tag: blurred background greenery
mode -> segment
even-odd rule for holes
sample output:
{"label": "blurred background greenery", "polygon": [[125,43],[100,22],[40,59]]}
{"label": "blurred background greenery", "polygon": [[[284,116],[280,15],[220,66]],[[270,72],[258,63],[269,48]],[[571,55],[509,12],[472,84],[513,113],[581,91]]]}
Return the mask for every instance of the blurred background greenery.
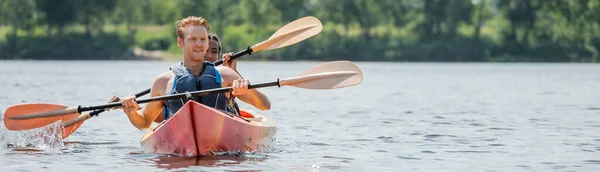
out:
{"label": "blurred background greenery", "polygon": [[253,54],[251,60],[336,60],[341,59],[357,61],[421,61],[456,62],[598,62],[600,47],[600,0],[234,0],[0,0],[0,59],[149,59],[136,51],[143,50],[161,52],[160,59],[181,59],[180,52],[176,45],[175,21],[183,17],[192,15],[206,17],[211,25],[211,31],[217,33],[223,41],[224,52],[239,51],[264,40],[282,26],[296,19],[306,16],[314,16],[320,19],[325,29],[318,35],[298,44],[281,49]]}

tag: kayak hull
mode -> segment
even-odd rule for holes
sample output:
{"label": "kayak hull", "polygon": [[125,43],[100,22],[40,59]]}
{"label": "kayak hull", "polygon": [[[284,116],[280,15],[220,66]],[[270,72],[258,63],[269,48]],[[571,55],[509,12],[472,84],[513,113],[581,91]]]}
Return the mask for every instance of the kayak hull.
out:
{"label": "kayak hull", "polygon": [[242,116],[254,116],[249,120],[227,114],[194,101],[188,101],[178,112],[169,119],[144,135],[141,140],[141,146],[143,151],[147,153],[180,155],[187,156],[211,155],[215,152],[250,151],[260,151],[270,148],[274,143],[276,131],[276,127],[275,122],[263,116],[256,114],[250,114],[244,110]]}

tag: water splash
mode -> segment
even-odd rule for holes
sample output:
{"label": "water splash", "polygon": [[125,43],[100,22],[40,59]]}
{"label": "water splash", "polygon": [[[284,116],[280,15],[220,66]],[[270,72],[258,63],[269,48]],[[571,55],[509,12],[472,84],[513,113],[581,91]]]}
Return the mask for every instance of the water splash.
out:
{"label": "water splash", "polygon": [[10,149],[29,149],[44,150],[61,149],[65,146],[62,139],[62,131],[63,129],[61,120],[44,127],[30,130],[18,131],[11,131],[7,130],[4,126],[0,128],[0,144],[3,148]]}
{"label": "water splash", "polygon": [[266,154],[278,151],[278,150],[274,143],[268,143],[264,144],[258,145],[257,149],[252,151],[244,150],[224,151],[214,151],[211,153],[215,156],[242,156],[261,155],[266,155]]}

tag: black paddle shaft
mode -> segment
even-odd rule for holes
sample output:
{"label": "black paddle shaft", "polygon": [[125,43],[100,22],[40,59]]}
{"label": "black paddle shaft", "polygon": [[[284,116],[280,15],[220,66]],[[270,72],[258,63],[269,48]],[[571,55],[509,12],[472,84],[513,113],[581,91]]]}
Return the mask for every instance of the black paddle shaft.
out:
{"label": "black paddle shaft", "polygon": [[[242,56],[246,54],[251,55],[252,51],[253,53],[252,47],[249,46],[247,49],[239,52],[234,53],[230,58],[230,61]],[[215,66],[221,65],[224,62],[223,59],[220,60],[214,63]]]}
{"label": "black paddle shaft", "polygon": [[[91,115],[89,116],[96,116],[101,113],[105,111],[105,109],[97,109],[99,110],[95,110],[89,114]],[[140,97],[145,95],[149,93],[150,93],[150,89],[146,90],[142,92],[140,92],[134,95],[137,97]]]}
{"label": "black paddle shaft", "polygon": [[[230,92],[233,91],[233,87],[226,87],[224,88],[219,88],[204,90],[189,92],[176,94],[153,97],[145,99],[137,100],[135,101],[139,104],[153,101],[162,100],[170,100],[183,98],[193,96],[203,96],[213,94]],[[123,105],[119,102],[114,102],[116,103],[111,103],[102,105],[85,107],[79,106],[77,111],[80,113],[84,111],[97,110],[103,110],[107,108],[111,108],[121,106]],[[260,88],[264,87],[279,86],[280,88],[279,79],[277,81],[255,84],[248,85],[248,89]],[[139,93],[145,93],[146,91]]]}

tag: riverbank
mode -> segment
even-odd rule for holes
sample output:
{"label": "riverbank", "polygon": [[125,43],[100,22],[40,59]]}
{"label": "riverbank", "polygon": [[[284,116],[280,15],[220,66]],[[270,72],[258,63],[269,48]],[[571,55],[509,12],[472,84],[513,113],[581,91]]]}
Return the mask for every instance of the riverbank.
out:
{"label": "riverbank", "polygon": [[[596,63],[600,61],[598,53],[578,46],[566,47],[551,43],[541,44],[536,47],[530,47],[516,43],[506,43],[500,44],[493,41],[493,36],[482,36],[479,40],[471,38],[470,35],[459,35],[456,39],[421,42],[414,36],[384,30],[368,39],[359,35],[347,34],[341,34],[335,30],[336,26],[325,26],[323,32],[317,36],[291,46],[276,50],[262,51],[248,60],[259,61],[326,61],[341,60],[364,61],[399,62],[557,62]],[[176,42],[176,37],[167,26],[138,26],[132,31],[119,26],[106,26],[102,31],[87,35],[75,26],[66,33],[45,32],[44,28],[36,28],[28,32],[18,31],[15,35],[6,27],[0,27],[0,59],[51,60],[178,60],[182,57]],[[231,26],[224,29],[226,34],[220,34],[224,52],[239,51],[244,49],[248,46],[263,41],[274,31],[252,31],[244,27]]]}

